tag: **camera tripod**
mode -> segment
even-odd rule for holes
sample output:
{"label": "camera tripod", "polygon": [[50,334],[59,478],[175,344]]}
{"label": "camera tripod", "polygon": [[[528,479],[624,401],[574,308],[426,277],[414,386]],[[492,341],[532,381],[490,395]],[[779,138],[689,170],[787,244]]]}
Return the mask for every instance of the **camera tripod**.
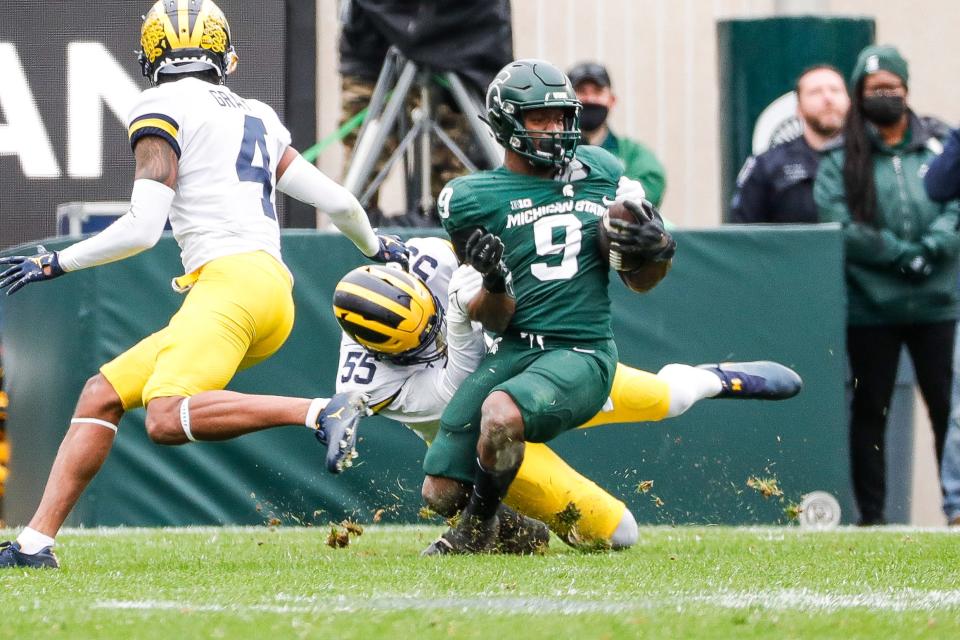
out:
{"label": "camera tripod", "polygon": [[[489,168],[497,167],[503,160],[503,151],[481,119],[480,103],[466,88],[458,75],[452,71],[436,73],[403,56],[396,47],[390,47],[372,94],[367,115],[358,136],[344,184],[358,199],[363,206],[367,207],[394,165],[403,158],[404,180],[407,212],[418,211],[423,214],[431,210],[434,204],[431,188],[431,145],[433,136],[449,149],[468,171],[475,172],[478,168],[462,149],[434,120],[433,106],[437,101],[437,90],[446,89],[466,118],[472,137]],[[370,179],[381,151],[388,137],[395,129],[400,142],[379,172]],[[407,97],[413,89],[419,91],[421,103],[408,114],[405,108]]]}

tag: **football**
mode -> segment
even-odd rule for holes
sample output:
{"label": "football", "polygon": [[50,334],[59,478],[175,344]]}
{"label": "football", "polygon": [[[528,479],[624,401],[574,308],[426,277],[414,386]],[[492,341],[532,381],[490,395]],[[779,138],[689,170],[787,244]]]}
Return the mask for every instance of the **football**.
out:
{"label": "football", "polygon": [[612,219],[617,219],[629,222],[645,222],[638,215],[625,206],[622,202],[618,201],[611,204],[602,218],[599,236],[600,252],[616,271],[630,271],[641,265],[642,261],[634,257],[622,255],[615,252],[611,255],[608,233],[611,229],[608,222]]}
{"label": "football", "polygon": [[599,230],[598,245],[602,256],[618,273],[622,281],[632,290],[638,292],[646,292],[653,288],[666,274],[669,270],[672,261],[656,262],[645,261],[641,257],[624,255],[614,251],[611,256],[610,241],[608,236],[610,219],[618,219],[630,222],[647,222],[638,215],[618,201],[610,205],[602,218]]}

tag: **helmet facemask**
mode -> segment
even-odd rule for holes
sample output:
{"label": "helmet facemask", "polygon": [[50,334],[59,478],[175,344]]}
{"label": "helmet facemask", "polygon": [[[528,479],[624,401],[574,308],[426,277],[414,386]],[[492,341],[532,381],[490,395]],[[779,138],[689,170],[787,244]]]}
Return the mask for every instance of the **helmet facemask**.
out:
{"label": "helmet facemask", "polygon": [[[573,159],[575,150],[580,140],[579,120],[581,107],[564,106],[564,128],[559,131],[533,130],[527,129],[523,123],[524,113],[537,109],[550,108],[545,106],[522,109],[518,109],[519,117],[515,118],[514,130],[507,142],[511,150],[526,158],[535,166],[551,166],[562,168]],[[512,107],[512,103],[506,103],[503,108]]]}
{"label": "helmet facemask", "polygon": [[445,320],[443,309],[438,300],[434,297],[436,311],[435,316],[421,335],[419,340],[420,344],[411,350],[398,354],[388,354],[376,352],[367,347],[373,354],[375,359],[388,362],[402,366],[429,363],[440,359],[446,356]]}

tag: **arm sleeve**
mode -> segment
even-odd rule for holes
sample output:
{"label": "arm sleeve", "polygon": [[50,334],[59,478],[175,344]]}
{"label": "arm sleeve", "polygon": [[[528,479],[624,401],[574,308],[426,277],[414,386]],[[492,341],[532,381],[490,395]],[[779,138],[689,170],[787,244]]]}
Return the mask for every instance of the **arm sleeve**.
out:
{"label": "arm sleeve", "polygon": [[363,254],[369,257],[375,255],[379,249],[379,240],[370,225],[366,212],[351,192],[328,177],[298,154],[277,182],[277,189],[286,194],[323,211],[329,215],[335,226],[354,243]]}
{"label": "arm sleeve", "polygon": [[867,265],[880,266],[894,265],[900,258],[909,252],[917,250],[916,244],[903,240],[887,229],[877,229],[866,225],[853,222],[847,205],[841,166],[841,154],[829,154],[822,159],[814,185],[814,198],[822,222],[840,222],[843,228],[846,259],[850,262]]}
{"label": "arm sleeve", "polygon": [[448,359],[443,384],[451,390],[451,395],[469,375],[475,371],[486,353],[486,344],[483,330],[479,323],[470,321],[467,311],[467,305],[479,292],[482,285],[482,276],[472,267],[464,265],[458,268],[451,278],[447,311],[447,325]]}
{"label": "arm sleeve", "polygon": [[464,380],[476,370],[486,353],[486,345],[483,331],[479,324],[471,322],[455,300],[459,299],[457,294],[463,287],[479,289],[481,279],[478,273],[470,267],[460,267],[451,279],[450,296],[446,317],[447,363],[443,368],[428,368],[417,370],[406,379],[395,399],[380,413],[396,420],[413,424],[418,420],[438,419]]}
{"label": "arm sleeve", "polygon": [[960,198],[960,128],[952,131],[946,144],[943,153],[930,164],[924,179],[924,185],[929,196],[932,200],[942,202]]}
{"label": "arm sleeve", "polygon": [[756,157],[749,157],[738,175],[737,188],[731,203],[730,223],[757,223],[764,222],[768,207],[764,175]]}
{"label": "arm sleeve", "polygon": [[97,235],[66,248],[58,253],[59,264],[64,271],[68,272],[108,263],[134,255],[155,245],[162,234],[175,191],[160,183],[146,179],[139,179],[134,182],[130,210]]}

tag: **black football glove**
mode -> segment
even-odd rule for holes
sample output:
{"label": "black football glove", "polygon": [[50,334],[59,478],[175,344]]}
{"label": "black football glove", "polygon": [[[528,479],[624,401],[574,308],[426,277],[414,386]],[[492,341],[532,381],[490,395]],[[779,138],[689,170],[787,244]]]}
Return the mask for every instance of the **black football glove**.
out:
{"label": "black football glove", "polygon": [[624,201],[622,205],[637,215],[640,222],[633,222],[617,219],[608,220],[607,236],[610,241],[610,251],[639,259],[645,262],[664,262],[672,259],[676,250],[676,242],[666,230],[658,211],[650,204],[646,202],[641,205],[632,201]]}
{"label": "black football glove", "polygon": [[923,251],[915,253],[911,251],[899,261],[898,266],[900,272],[909,279],[917,281],[924,280],[933,273],[934,267]]}
{"label": "black football glove", "polygon": [[388,235],[378,235],[379,245],[379,250],[375,255],[370,257],[374,261],[382,263],[397,263],[401,265],[404,270],[409,270],[409,251],[405,245],[398,236]]}
{"label": "black football glove", "polygon": [[465,247],[465,263],[477,270],[483,277],[483,287],[492,293],[507,293],[510,274],[502,258],[504,251],[504,244],[500,238],[481,229],[476,229],[467,240]]}
{"label": "black football glove", "polygon": [[0,265],[11,265],[0,274],[0,289],[7,289],[7,295],[11,295],[31,282],[41,281],[56,278],[64,273],[59,264],[57,252],[48,252],[43,246],[38,246],[39,254],[32,256],[13,256],[0,258]]}

